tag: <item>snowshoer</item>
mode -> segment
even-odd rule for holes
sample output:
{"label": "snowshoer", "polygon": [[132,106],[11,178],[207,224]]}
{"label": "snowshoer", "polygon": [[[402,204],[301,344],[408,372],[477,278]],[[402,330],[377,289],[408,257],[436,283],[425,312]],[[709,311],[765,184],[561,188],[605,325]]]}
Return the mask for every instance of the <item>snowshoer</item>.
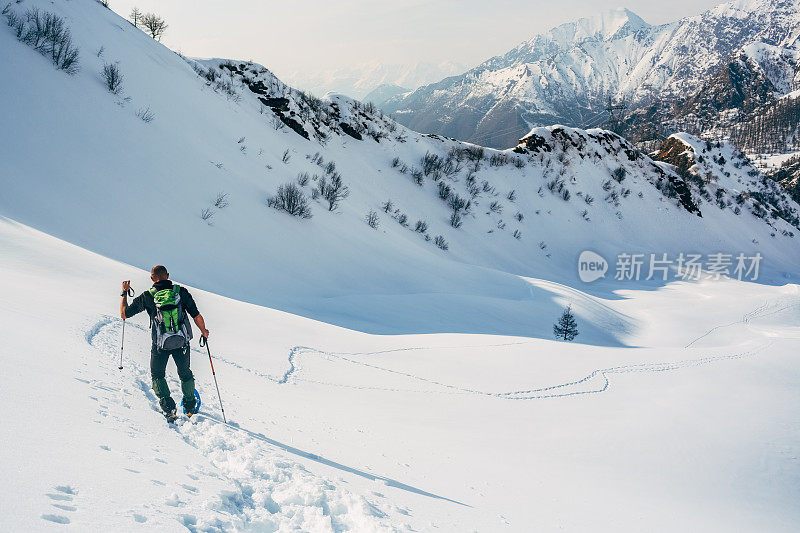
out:
{"label": "snowshoer", "polygon": [[186,314],[192,317],[203,337],[208,338],[210,333],[189,291],[184,287],[172,283],[169,279],[169,273],[163,265],[157,265],[151,269],[152,288],[148,291],[143,292],[128,305],[127,298],[130,281],[122,281],[121,318],[126,319],[146,310],[150,317],[152,341],[150,365],[153,389],[168,420],[174,420],[176,413],[176,405],[171,396],[165,376],[167,363],[171,355],[175,363],[181,383],[184,410],[190,416],[196,412],[195,386],[194,377],[190,367],[190,349],[189,342],[192,337],[192,330]]}

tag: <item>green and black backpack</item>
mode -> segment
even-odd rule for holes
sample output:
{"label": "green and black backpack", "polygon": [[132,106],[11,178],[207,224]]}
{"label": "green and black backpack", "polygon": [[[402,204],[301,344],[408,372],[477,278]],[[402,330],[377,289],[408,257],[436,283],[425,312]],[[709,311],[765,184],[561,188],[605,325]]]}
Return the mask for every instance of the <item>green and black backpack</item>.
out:
{"label": "green and black backpack", "polygon": [[153,298],[157,313],[152,318],[152,337],[154,345],[160,350],[168,351],[182,348],[187,345],[192,338],[192,331],[187,319],[187,315],[180,299],[180,286],[175,284],[170,288],[158,290],[153,286],[149,291]]}

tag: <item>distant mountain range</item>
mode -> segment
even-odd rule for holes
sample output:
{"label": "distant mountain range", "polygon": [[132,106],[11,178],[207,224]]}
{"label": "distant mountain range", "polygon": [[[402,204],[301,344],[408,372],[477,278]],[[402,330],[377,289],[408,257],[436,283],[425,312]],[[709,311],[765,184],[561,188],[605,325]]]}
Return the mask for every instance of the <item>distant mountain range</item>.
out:
{"label": "distant mountain range", "polygon": [[626,8],[560,25],[523,43],[502,56],[494,57],[469,71],[391,98],[381,108],[412,129],[454,137],[483,145],[505,148],[513,145],[534,126],[557,124],[588,128],[608,123],[610,102],[626,107],[613,112],[624,120],[619,130],[632,138],[669,134],[688,121],[694,134],[716,127],[726,111],[736,116],[742,106],[766,106],[798,87],[800,0],[734,0],[697,15],[654,27]]}
{"label": "distant mountain range", "polygon": [[298,88],[316,95],[321,96],[329,92],[340,93],[356,99],[365,99],[368,94],[382,86],[392,86],[400,88],[405,93],[428,83],[466,71],[468,67],[456,62],[444,62],[440,63],[422,62],[411,64],[384,64],[377,61],[361,64],[325,71],[299,71],[287,73],[283,77],[288,83]]}

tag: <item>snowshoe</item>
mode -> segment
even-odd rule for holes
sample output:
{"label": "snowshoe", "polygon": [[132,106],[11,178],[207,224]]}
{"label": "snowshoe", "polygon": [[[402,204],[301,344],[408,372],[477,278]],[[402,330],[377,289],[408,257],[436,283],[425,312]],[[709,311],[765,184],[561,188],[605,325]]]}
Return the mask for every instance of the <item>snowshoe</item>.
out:
{"label": "snowshoe", "polygon": [[182,400],[181,405],[183,409],[184,414],[190,417],[198,412],[200,408],[201,404],[201,399],[199,393],[195,388],[194,395],[194,402],[191,402],[195,405],[190,405],[190,403]]}
{"label": "snowshoe", "polygon": [[169,424],[174,424],[178,417],[176,410],[172,410],[164,415],[166,419]]}

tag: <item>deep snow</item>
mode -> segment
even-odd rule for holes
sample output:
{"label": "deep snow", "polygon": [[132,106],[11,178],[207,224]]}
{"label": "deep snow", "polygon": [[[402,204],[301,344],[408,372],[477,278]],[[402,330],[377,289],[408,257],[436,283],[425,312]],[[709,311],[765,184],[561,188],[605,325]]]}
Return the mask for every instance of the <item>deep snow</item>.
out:
{"label": "deep snow", "polygon": [[[6,377],[0,395],[4,408],[0,529],[32,531],[66,527],[85,530],[302,531],[438,530],[791,531],[798,520],[798,395],[797,246],[786,221],[701,201],[702,218],[689,212],[655,186],[675,173],[604,132],[545,127],[531,133],[549,142],[547,151],[504,154],[525,164],[492,166],[486,157],[476,175],[489,184],[459,229],[452,228],[432,176],[419,186],[391,165],[393,156],[414,167],[427,152],[444,156],[461,143],[412,133],[340,96],[330,95],[320,104],[324,115],[336,105],[342,113],[327,126],[303,119],[302,128],[326,131],[326,143],[272,125],[275,112],[235,78],[238,102],[207,85],[185,60],[92,1],[23,0],[14,10],[36,5],[66,15],[81,54],[81,72],[69,78],[0,27],[0,60],[11,74],[0,79],[0,217],[0,357]],[[191,288],[213,334],[210,340],[230,425],[222,425],[205,353],[193,346],[193,365],[204,400],[204,416],[169,429],[160,416],[149,387],[147,322],[140,316],[126,322],[125,369],[117,370],[122,322],[117,318],[119,282],[131,278],[137,292],[148,288],[147,269],[155,262],[167,264],[175,280]],[[766,258],[759,284],[724,280],[579,283],[576,259],[587,248],[611,258],[618,253],[759,252]],[[322,174],[313,154],[335,163],[352,193],[334,213],[312,200],[313,219],[299,220],[264,206],[264,197],[302,172]],[[705,163],[709,190],[726,200],[759,185],[746,167]],[[573,305],[581,332],[575,344],[551,341],[551,326],[565,305]],[[261,67],[240,63],[280,97],[299,118],[302,98]],[[125,77],[123,94],[109,95],[98,76],[103,63],[118,61]],[[417,218],[429,221],[429,236],[442,234],[451,245],[445,253],[412,229]],[[220,190],[229,193],[230,207],[214,210],[213,226],[199,217]],[[624,182],[609,184],[624,197],[617,206],[605,199],[607,182],[618,167],[627,170]],[[567,202],[547,190],[547,184],[560,177],[574,196]],[[445,182],[461,195],[468,195],[467,168]],[[410,228],[380,207],[387,199],[409,217]],[[365,128],[362,142],[342,133],[341,122]],[[370,209],[381,217],[377,231],[363,221]],[[151,124],[135,117],[146,106],[156,114]],[[698,154],[704,148],[687,135],[682,140]],[[492,200],[503,203],[503,213],[488,208]],[[378,143],[367,132],[387,134]],[[736,155],[723,145],[726,161]]]}
{"label": "deep snow", "polygon": [[[370,336],[192,289],[212,332],[211,344],[230,425],[222,425],[205,353],[193,346],[193,366],[204,402],[205,415],[172,429],[165,424],[149,387],[147,322],[139,316],[127,321],[124,371],[117,371],[121,321],[114,317],[119,280],[130,277],[139,291],[146,288],[147,273],[101,257],[5,219],[0,224],[0,321],[4,326],[2,358],[6,376],[0,399],[4,403],[2,529],[31,531],[48,530],[53,521],[84,530],[134,530],[141,525],[160,531],[282,531],[294,528],[306,531],[435,530],[521,531],[563,529],[574,531],[793,531],[797,522],[799,421],[796,413],[800,376],[795,355],[799,333],[797,285],[778,287],[728,281],[671,284],[658,290],[628,290],[617,295],[625,299],[602,301],[565,287],[562,292],[614,310],[638,326],[625,349],[537,339],[474,335]],[[171,390],[179,390],[170,365]]]}

